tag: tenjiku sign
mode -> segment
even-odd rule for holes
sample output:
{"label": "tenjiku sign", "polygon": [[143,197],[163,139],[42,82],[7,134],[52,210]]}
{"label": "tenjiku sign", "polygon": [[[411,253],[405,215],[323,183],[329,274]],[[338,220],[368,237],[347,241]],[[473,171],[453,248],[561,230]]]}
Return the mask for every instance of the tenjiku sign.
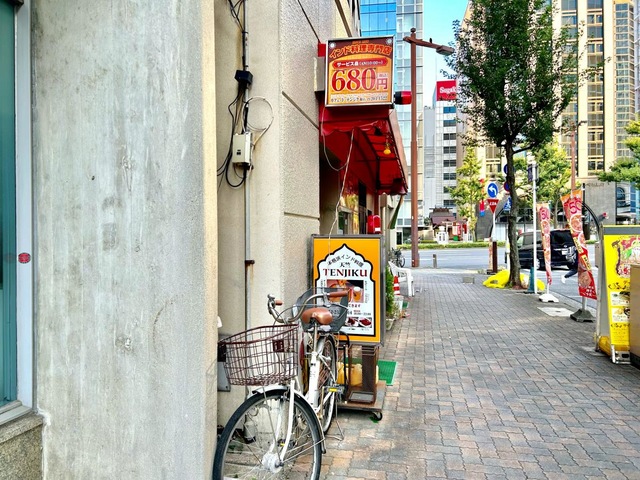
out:
{"label": "tenjiku sign", "polygon": [[383,316],[385,311],[384,292],[382,253],[383,241],[381,235],[361,235],[329,237],[313,235],[312,239],[313,253],[313,282],[315,287],[320,288],[332,287],[349,290],[349,308],[347,320],[341,331],[348,334],[351,342],[380,344],[383,340],[384,326]]}
{"label": "tenjiku sign", "polygon": [[393,104],[393,64],[394,40],[393,36],[340,39],[329,40],[327,44],[325,102],[326,106]]}

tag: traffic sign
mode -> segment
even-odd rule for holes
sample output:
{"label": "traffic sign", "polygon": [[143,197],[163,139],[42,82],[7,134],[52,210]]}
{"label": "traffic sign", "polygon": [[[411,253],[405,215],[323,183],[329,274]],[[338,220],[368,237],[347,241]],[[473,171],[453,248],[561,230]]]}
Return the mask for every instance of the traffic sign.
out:
{"label": "traffic sign", "polygon": [[491,208],[492,213],[495,213],[496,208],[499,202],[499,199],[495,198],[489,198],[487,200],[490,210]]}
{"label": "traffic sign", "polygon": [[508,183],[505,182],[503,186],[504,190],[507,192],[511,191],[510,190],[510,188],[508,184]]}
{"label": "traffic sign", "polygon": [[508,166],[506,163],[503,167],[503,171],[505,175],[508,174]]}
{"label": "traffic sign", "polygon": [[511,197],[509,196],[506,201],[503,207],[503,210],[507,212],[509,212],[511,209]]}
{"label": "traffic sign", "polygon": [[488,196],[492,199],[497,197],[499,190],[499,189],[498,185],[494,182],[490,182],[487,187],[487,192]]}

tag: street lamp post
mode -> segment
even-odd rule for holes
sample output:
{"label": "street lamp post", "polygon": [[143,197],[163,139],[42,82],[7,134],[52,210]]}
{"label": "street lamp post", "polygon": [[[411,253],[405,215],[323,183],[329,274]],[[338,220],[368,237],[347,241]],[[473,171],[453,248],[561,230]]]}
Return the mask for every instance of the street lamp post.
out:
{"label": "street lamp post", "polygon": [[417,91],[416,68],[416,47],[420,46],[435,49],[437,53],[447,56],[452,54],[455,51],[450,47],[425,41],[416,37],[416,29],[412,27],[410,36],[405,36],[402,40],[410,44],[411,60],[411,90],[412,94],[411,109],[411,168],[410,172],[411,176],[411,239],[412,267],[419,267],[418,234],[418,212],[417,195],[418,191],[417,140],[417,108],[416,101]]}
{"label": "street lamp post", "polygon": [[576,163],[577,159],[576,150],[576,136],[578,128],[583,124],[588,123],[584,120],[574,123],[571,133],[571,192],[575,191],[576,175]]}

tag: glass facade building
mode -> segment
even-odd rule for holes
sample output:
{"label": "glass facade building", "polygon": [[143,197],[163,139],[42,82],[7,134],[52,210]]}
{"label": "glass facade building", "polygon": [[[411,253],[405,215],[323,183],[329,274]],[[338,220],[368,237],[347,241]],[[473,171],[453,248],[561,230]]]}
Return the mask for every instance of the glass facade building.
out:
{"label": "glass facade building", "polygon": [[[411,34],[411,29],[415,27],[417,38],[423,38],[423,22],[424,0],[360,0],[360,7],[362,36],[372,36],[395,35],[395,54],[394,91],[411,91],[411,46],[402,39]],[[423,48],[417,47],[416,52],[416,106],[418,118],[417,130],[418,134],[418,159],[423,159],[422,136],[423,86]],[[410,204],[417,195],[419,222],[423,216],[422,207],[423,196],[421,191],[422,181],[423,162],[419,160],[418,171],[418,179],[419,191],[416,196],[411,190],[405,197],[406,201],[399,213],[396,225],[406,233],[411,225]],[[411,105],[396,105],[396,110],[401,131],[406,160],[410,165],[411,117]]]}

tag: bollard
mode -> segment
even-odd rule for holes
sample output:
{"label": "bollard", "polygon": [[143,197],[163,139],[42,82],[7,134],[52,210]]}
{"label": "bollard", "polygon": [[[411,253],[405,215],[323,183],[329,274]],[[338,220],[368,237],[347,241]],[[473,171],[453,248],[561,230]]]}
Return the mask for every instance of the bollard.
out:
{"label": "bollard", "polygon": [[435,254],[433,254],[433,268],[438,268],[437,265],[437,255]]}
{"label": "bollard", "polygon": [[530,270],[529,283],[527,293],[535,293],[535,266],[532,266]]}

